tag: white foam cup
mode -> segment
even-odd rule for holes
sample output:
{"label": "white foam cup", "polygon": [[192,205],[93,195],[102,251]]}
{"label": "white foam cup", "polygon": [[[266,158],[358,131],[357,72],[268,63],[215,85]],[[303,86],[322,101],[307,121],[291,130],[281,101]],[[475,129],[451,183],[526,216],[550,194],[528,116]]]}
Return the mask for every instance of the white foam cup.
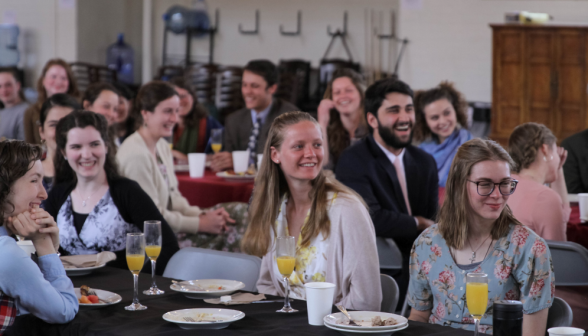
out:
{"label": "white foam cup", "polygon": [[570,327],[555,327],[547,330],[549,334],[549,336],[583,336],[585,332],[583,329],[576,328]]}
{"label": "white foam cup", "polygon": [[257,168],[258,172],[260,170],[263,158],[263,154],[257,154]]}
{"label": "white foam cup", "polygon": [[249,156],[249,151],[234,151],[232,152],[233,162],[233,170],[237,173],[242,173],[246,172],[248,168]]}
{"label": "white foam cup", "polygon": [[206,154],[202,153],[189,153],[188,155],[189,167],[189,173],[191,178],[200,178],[204,176],[204,172],[206,159]]}
{"label": "white foam cup", "polygon": [[578,195],[578,199],[580,214],[580,219],[583,223],[588,221],[588,193],[581,193],[579,194]]}
{"label": "white foam cup", "polygon": [[17,241],[17,245],[30,256],[32,254],[36,252],[36,250],[34,246],[32,241],[28,240],[23,240],[25,241]]}
{"label": "white foam cup", "polygon": [[335,284],[324,282],[313,282],[304,284],[306,294],[308,317],[309,324],[319,326],[324,325],[323,318],[330,313],[331,315],[335,290]]}

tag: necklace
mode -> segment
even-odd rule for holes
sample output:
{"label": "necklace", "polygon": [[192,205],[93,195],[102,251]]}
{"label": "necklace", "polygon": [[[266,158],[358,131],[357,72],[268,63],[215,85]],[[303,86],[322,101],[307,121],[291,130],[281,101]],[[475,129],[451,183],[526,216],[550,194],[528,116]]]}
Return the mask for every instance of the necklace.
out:
{"label": "necklace", "polygon": [[[491,235],[490,235],[478,246],[479,247],[475,250],[474,251],[471,245],[471,242],[469,241],[469,237],[467,238],[469,246],[472,251],[472,256],[469,260],[472,262],[470,263],[474,263],[474,262],[476,258],[476,253],[485,242]],[[488,252],[487,250],[487,252],[486,255]]]}
{"label": "necklace", "polygon": [[79,191],[79,190],[76,189],[76,193],[77,193],[79,198],[82,199],[82,207],[86,207],[87,202],[91,196],[93,196],[97,191],[101,189],[102,188],[99,188],[96,190],[91,194],[84,200]]}

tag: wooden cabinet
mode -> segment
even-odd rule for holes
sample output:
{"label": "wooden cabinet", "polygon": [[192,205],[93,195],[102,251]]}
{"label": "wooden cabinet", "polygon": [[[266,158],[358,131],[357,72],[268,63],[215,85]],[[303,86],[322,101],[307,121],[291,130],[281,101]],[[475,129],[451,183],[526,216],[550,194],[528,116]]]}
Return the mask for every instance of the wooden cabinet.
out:
{"label": "wooden cabinet", "polygon": [[560,141],[573,134],[588,128],[588,108],[587,104],[588,84],[588,26],[548,24],[542,25],[495,24],[491,25],[493,32],[493,82],[491,134],[490,138],[506,145],[513,129],[518,125],[531,121],[544,124],[551,129]]}

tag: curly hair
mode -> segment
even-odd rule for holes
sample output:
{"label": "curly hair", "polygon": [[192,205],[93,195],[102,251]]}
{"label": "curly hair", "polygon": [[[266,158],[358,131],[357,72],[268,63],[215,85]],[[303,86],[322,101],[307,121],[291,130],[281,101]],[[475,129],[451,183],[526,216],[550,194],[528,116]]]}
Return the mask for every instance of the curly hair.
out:
{"label": "curly hair", "polygon": [[74,181],[77,185],[77,178],[76,174],[63,156],[67,144],[69,131],[74,128],[80,128],[93,127],[99,132],[101,137],[105,144],[107,151],[104,167],[108,181],[120,177],[117,162],[115,158],[116,151],[116,147],[112,139],[109,134],[106,118],[102,115],[89,111],[78,110],[71,113],[60,120],[57,125],[55,138],[57,146],[56,154],[54,159],[55,179],[54,185]]}
{"label": "curly hair", "polygon": [[414,133],[414,141],[421,142],[431,138],[436,138],[436,134],[432,133],[427,124],[425,114],[425,107],[432,103],[442,99],[447,99],[453,107],[456,113],[457,121],[462,128],[467,128],[467,102],[462,94],[454,88],[453,82],[443,81],[436,87],[427,91],[422,90],[415,93],[414,102],[416,118]]}
{"label": "curly hair", "polygon": [[4,218],[8,208],[12,207],[11,213],[16,207],[8,199],[13,187],[14,183],[31,169],[36,161],[41,159],[42,154],[42,150],[39,146],[27,143],[23,141],[15,140],[0,141],[0,227],[4,222]]}
{"label": "curly hair", "polygon": [[536,160],[538,152],[543,144],[551,146],[558,140],[546,125],[533,122],[529,122],[518,126],[514,129],[509,138],[508,145],[508,149],[509,153],[516,165],[516,172],[527,168]]}
{"label": "curly hair", "polygon": [[191,128],[196,127],[202,118],[208,117],[208,111],[200,104],[199,104],[197,96],[193,88],[188,83],[184,77],[174,77],[168,82],[176,87],[186,90],[192,96],[193,102],[192,108],[188,114],[182,117],[186,126]]}
{"label": "curly hair", "polygon": [[[344,127],[339,114],[335,109],[331,109],[330,114],[330,121],[327,130],[327,137],[331,159],[335,164],[340,155],[346,148],[350,146],[350,135]],[[365,92],[366,88],[363,80],[360,74],[351,69],[343,68],[335,71],[331,81],[328,85],[324,94],[323,99],[332,99],[333,96],[332,91],[333,82],[339,78],[346,77],[350,79],[352,83],[358,91],[361,99],[360,105],[360,109],[363,109],[365,98]],[[362,124],[367,124],[362,110],[360,120]]]}

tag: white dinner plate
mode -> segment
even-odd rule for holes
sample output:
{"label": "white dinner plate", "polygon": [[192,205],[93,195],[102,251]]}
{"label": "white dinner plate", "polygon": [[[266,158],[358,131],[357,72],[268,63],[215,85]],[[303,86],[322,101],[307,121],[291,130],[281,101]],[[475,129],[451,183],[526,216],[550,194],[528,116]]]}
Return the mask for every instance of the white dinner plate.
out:
{"label": "white dinner plate", "polygon": [[367,330],[367,328],[362,330],[354,330],[341,328],[334,326],[330,324],[325,324],[325,326],[333,330],[338,331],[344,335],[351,336],[355,336],[358,334],[368,334],[371,336],[387,336],[391,335],[396,332],[408,328],[408,324],[406,324],[402,327],[396,329],[382,330]]}
{"label": "white dinner plate", "polygon": [[[165,320],[169,322],[176,323],[181,329],[221,329],[226,328],[230,324],[245,317],[244,313],[240,311],[229,309],[207,308],[198,308],[196,309],[189,309],[177,310],[165,313],[162,317]],[[202,322],[194,322],[186,321],[184,317],[192,318],[194,321],[205,320]]]}
{"label": "white dinner plate", "polygon": [[[383,331],[396,330],[405,327],[409,321],[406,318],[400,315],[382,312],[360,311],[352,311],[348,313],[354,321],[360,323],[365,322],[367,326],[353,326],[346,324],[341,324],[341,322],[346,322],[348,319],[341,313],[337,313],[326,315],[323,320],[326,325],[330,325],[340,329],[353,330],[359,330],[363,331],[366,330],[373,331],[378,330]],[[373,318],[379,315],[382,320],[393,318],[398,322],[396,325],[384,326],[370,326],[372,317]]]}
{"label": "white dinner plate", "polygon": [[[85,304],[87,303],[79,303],[80,307],[92,309],[93,308],[99,308],[112,305],[119,303],[123,299],[120,295],[115,293],[103,290],[91,288],[95,291],[98,298],[103,300],[107,302],[100,301],[99,303]],[[75,293],[77,298],[81,298],[80,288],[74,288]]]}
{"label": "white dinner plate", "polygon": [[66,274],[68,277],[73,276],[79,276],[86,275],[91,273],[95,270],[106,266],[106,264],[102,264],[102,265],[90,267],[80,268],[65,268]]}
{"label": "white dinner plate", "polygon": [[216,175],[227,180],[236,181],[251,181],[255,179],[256,175],[247,175],[249,174],[241,175],[237,175],[229,174],[226,172],[218,172]]}
{"label": "white dinner plate", "polygon": [[[169,288],[173,290],[182,293],[187,297],[193,299],[203,299],[219,297],[221,296],[230,294],[245,287],[244,283],[239,281],[218,279],[204,279],[200,280],[191,280],[174,283]],[[223,289],[218,289],[221,285]]]}
{"label": "white dinner plate", "polygon": [[181,165],[174,165],[174,171],[177,172],[189,172],[189,165],[187,164],[183,164]]}

